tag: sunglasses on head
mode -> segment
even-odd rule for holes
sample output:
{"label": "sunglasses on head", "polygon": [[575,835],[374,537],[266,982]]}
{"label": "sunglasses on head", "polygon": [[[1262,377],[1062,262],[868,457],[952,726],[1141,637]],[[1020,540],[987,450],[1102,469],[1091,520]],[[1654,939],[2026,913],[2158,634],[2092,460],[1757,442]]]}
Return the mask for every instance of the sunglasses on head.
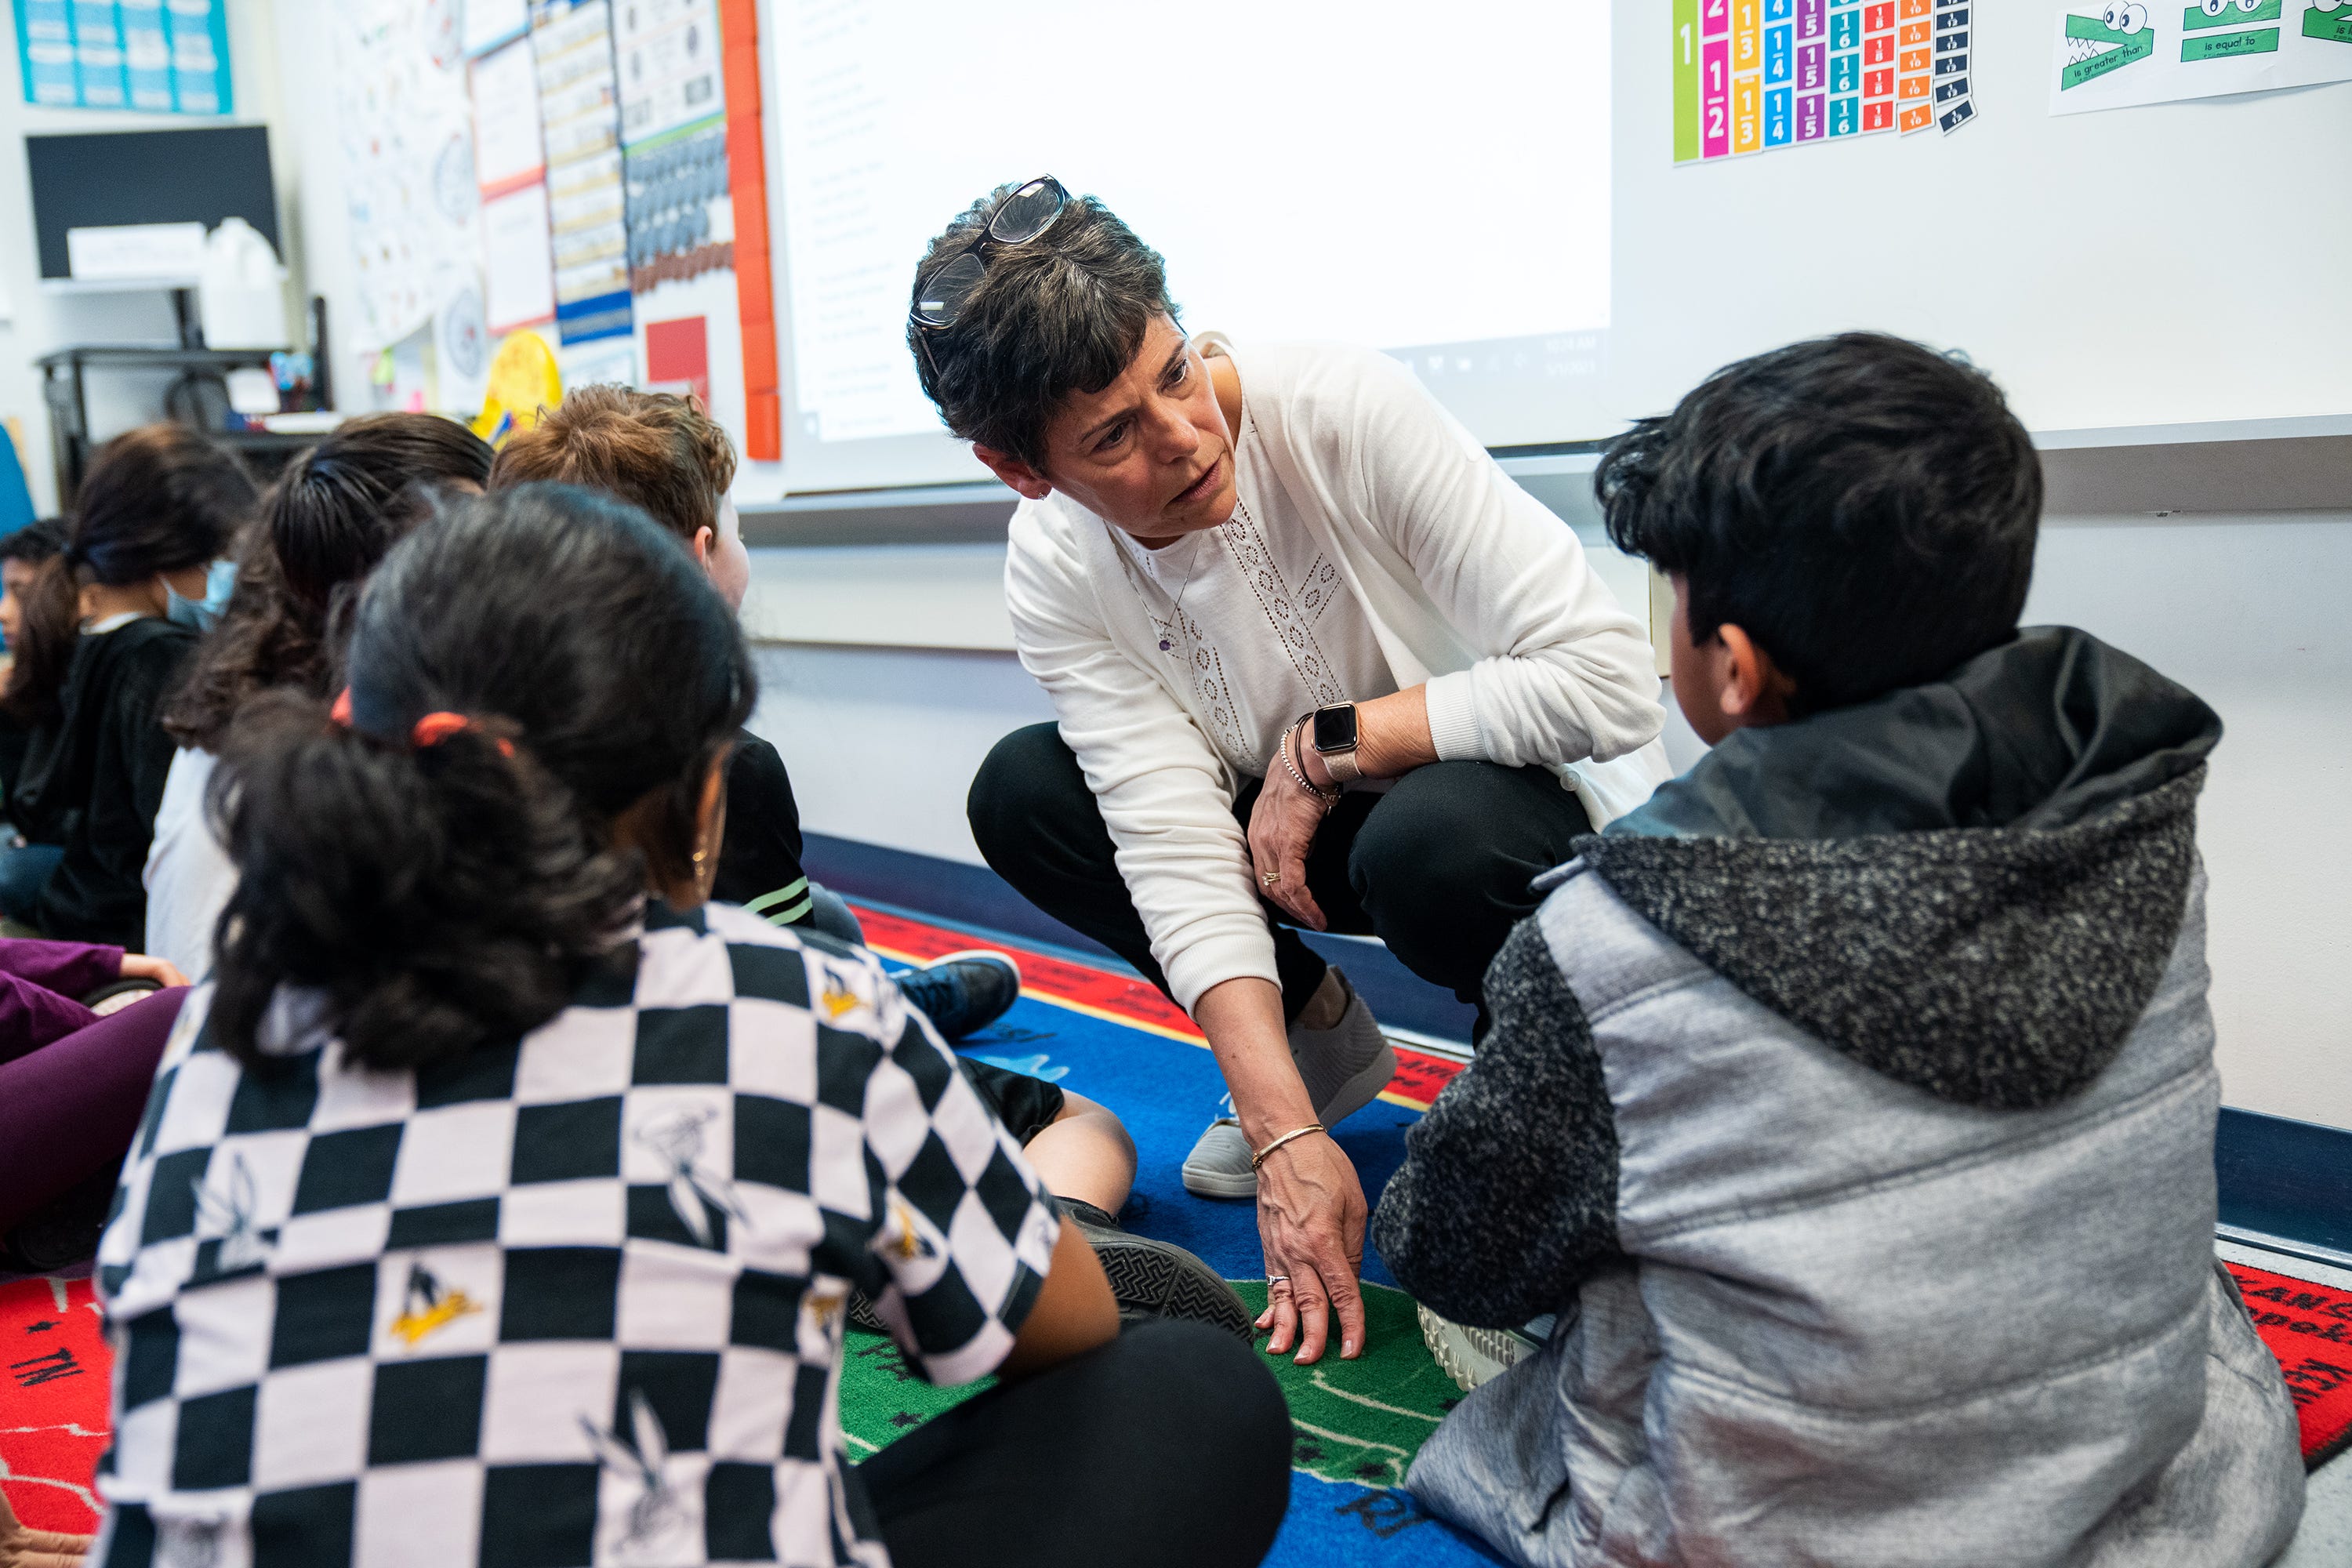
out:
{"label": "sunglasses on head", "polygon": [[984,251],[991,246],[1018,245],[1038,238],[1056,219],[1071,199],[1065,187],[1050,174],[1033,179],[1005,195],[994,206],[978,236],[919,277],[909,320],[915,327],[934,331],[951,326],[986,275]]}

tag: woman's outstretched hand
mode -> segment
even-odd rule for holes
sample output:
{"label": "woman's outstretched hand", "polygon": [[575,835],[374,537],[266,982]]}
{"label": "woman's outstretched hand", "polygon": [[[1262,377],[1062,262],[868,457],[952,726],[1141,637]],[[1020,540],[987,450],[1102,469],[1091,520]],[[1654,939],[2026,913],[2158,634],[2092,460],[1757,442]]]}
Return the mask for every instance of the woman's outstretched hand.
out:
{"label": "woman's outstretched hand", "polygon": [[1318,1133],[1286,1143],[1268,1157],[1259,1173],[1258,1215],[1268,1280],[1268,1305],[1255,1326],[1272,1331],[1266,1350],[1275,1354],[1288,1353],[1296,1342],[1297,1364],[1318,1362],[1327,1347],[1329,1314],[1339,1315],[1341,1359],[1354,1359],[1363,1349],[1367,1327],[1359,1279],[1368,1210],[1353,1164],[1328,1134]]}
{"label": "woman's outstretched hand", "polygon": [[[1281,757],[1276,758],[1252,810],[1247,837],[1259,892],[1307,929],[1327,931],[1328,922],[1307,886],[1304,862],[1328,807],[1328,802],[1301,786]],[[1286,750],[1293,746],[1295,731],[1286,734],[1280,743]]]}

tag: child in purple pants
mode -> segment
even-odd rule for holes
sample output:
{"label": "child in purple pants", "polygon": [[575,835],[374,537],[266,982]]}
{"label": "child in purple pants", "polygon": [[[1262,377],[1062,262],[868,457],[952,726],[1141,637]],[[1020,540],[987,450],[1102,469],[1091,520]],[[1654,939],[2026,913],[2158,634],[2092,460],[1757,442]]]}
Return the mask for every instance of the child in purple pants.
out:
{"label": "child in purple pants", "polygon": [[[132,1138],[160,1057],[185,992],[185,979],[164,962],[107,945],[0,938],[0,1237],[77,1187],[117,1168]],[[125,979],[155,979],[169,987],[103,1017],[76,1000]]]}

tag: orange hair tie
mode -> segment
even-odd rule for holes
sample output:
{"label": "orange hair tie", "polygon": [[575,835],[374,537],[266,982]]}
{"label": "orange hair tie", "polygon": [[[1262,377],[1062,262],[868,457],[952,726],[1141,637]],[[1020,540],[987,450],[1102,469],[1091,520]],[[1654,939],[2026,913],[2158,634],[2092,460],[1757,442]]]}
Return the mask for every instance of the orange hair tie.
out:
{"label": "orange hair tie", "polygon": [[[428,713],[418,720],[412,728],[410,735],[412,746],[420,750],[436,745],[454,734],[476,728],[475,721],[466,715],[446,710]],[[351,689],[346,686],[331,705],[330,717],[334,723],[347,730],[352,728],[352,699]],[[515,754],[512,742],[499,737],[496,742],[502,755],[511,759]]]}
{"label": "orange hair tie", "polygon": [[[436,745],[450,736],[477,727],[474,720],[466,715],[449,711],[436,711],[422,716],[411,729],[412,744],[420,750]],[[510,759],[514,754],[513,743],[500,737],[496,742],[502,754]]]}

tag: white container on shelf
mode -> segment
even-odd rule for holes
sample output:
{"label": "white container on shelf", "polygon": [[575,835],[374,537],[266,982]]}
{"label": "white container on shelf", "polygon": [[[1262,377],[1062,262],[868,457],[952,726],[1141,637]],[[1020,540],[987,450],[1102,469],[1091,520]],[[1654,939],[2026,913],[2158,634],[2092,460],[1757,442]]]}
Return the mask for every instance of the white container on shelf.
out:
{"label": "white container on shelf", "polygon": [[289,346],[283,286],[287,274],[268,240],[240,217],[228,216],[206,237],[198,289],[200,313],[206,346],[217,349],[280,348]]}

